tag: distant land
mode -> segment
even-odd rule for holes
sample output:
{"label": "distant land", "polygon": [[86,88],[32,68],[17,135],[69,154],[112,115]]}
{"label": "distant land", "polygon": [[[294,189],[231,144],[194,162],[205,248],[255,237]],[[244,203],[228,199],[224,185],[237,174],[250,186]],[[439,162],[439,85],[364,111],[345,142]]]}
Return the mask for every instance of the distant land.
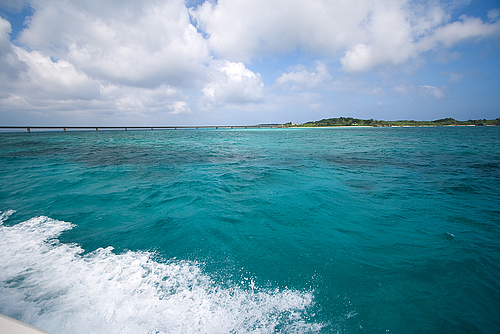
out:
{"label": "distant land", "polygon": [[142,130],[191,129],[205,129],[212,128],[216,129],[251,128],[285,128],[308,127],[354,127],[358,126],[371,127],[391,127],[446,126],[500,126],[500,118],[488,120],[484,119],[461,121],[456,120],[453,118],[447,118],[430,121],[425,121],[403,120],[391,121],[368,119],[358,119],[350,117],[338,117],[325,119],[303,123],[294,123],[290,122],[282,124],[277,123],[252,125],[202,125],[180,126],[171,125],[165,126],[0,126],[0,132],[9,131],[25,131],[29,133],[33,131],[37,132],[42,131],[87,131],[91,130],[95,131],[106,130]]}
{"label": "distant land", "polygon": [[291,122],[283,124],[284,127],[321,127],[344,126],[366,126],[379,127],[402,126],[487,126],[500,125],[500,118],[489,120],[484,119],[461,121],[456,120],[453,118],[447,118],[430,121],[399,120],[395,121],[391,121],[368,119],[358,119],[350,117],[341,117],[337,118],[324,119],[317,121],[313,121],[300,124]]}

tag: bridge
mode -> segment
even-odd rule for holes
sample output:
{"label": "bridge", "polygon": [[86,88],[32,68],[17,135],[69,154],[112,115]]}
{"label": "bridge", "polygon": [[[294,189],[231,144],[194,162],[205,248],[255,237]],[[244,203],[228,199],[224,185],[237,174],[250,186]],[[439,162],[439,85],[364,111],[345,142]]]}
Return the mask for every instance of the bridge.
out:
{"label": "bridge", "polygon": [[283,126],[276,124],[264,124],[262,125],[248,125],[226,126],[0,126],[0,129],[11,130],[25,130],[29,133],[33,130],[43,131],[44,130],[50,131],[51,130],[55,131],[59,130],[65,132],[68,130],[77,131],[82,131],[89,130],[93,131],[106,130],[121,130],[125,131],[132,130],[163,130],[194,129],[233,129],[278,128]]}

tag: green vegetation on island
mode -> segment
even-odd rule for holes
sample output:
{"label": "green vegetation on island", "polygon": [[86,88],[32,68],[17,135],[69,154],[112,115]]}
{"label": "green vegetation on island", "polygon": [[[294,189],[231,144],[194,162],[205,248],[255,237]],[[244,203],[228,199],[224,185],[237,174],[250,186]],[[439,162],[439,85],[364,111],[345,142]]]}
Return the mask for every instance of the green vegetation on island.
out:
{"label": "green vegetation on island", "polygon": [[368,126],[379,127],[402,126],[481,126],[500,125],[500,117],[492,120],[481,119],[475,120],[459,121],[452,118],[447,118],[430,121],[399,120],[395,121],[391,121],[368,119],[358,119],[350,117],[340,117],[338,118],[331,118],[308,122],[301,124],[291,123],[291,122],[283,124],[284,127],[323,127],[346,126]]}

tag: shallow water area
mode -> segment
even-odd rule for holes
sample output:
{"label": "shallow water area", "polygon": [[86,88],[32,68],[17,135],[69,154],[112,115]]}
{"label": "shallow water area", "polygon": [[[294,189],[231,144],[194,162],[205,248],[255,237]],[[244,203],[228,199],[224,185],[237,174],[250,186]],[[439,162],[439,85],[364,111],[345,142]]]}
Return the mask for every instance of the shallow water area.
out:
{"label": "shallow water area", "polygon": [[235,332],[330,333],[496,332],[500,310],[500,214],[500,127],[444,127],[432,128],[221,129],[0,134],[0,312],[54,333],[231,333]]}

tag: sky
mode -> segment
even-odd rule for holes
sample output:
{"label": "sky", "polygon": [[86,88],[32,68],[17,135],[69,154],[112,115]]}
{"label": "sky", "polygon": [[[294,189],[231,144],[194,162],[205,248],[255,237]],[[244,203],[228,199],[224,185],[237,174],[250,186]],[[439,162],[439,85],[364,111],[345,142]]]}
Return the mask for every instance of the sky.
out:
{"label": "sky", "polygon": [[478,1],[338,0],[109,0],[0,0],[0,125],[84,126],[244,125],[295,122],[300,123],[334,117],[347,117],[384,120],[432,120],[449,117],[459,120],[500,118],[500,1],[482,0]]}

